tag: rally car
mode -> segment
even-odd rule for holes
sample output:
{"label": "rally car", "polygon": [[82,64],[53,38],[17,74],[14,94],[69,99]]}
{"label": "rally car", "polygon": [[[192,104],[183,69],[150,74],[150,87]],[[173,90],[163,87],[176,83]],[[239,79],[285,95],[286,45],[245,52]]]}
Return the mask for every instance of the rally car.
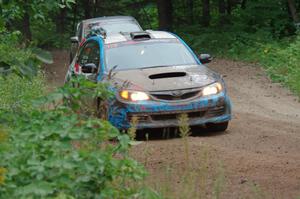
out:
{"label": "rally car", "polygon": [[[114,94],[113,99],[109,100],[107,107],[107,118],[113,125],[120,129],[128,129],[133,116],[138,119],[137,129],[174,127],[178,126],[178,116],[184,113],[188,115],[190,126],[205,126],[214,131],[225,131],[231,118],[231,102],[226,90],[226,86],[220,75],[208,68],[203,64],[211,61],[211,57],[207,54],[201,54],[198,58],[184,41],[174,34],[162,31],[143,31],[145,32],[118,33],[107,36],[103,34],[92,36],[81,46],[78,54],[68,69],[67,80],[79,74],[84,74],[94,82],[109,81]],[[112,70],[115,75],[110,75]]]}
{"label": "rally car", "polygon": [[129,16],[111,16],[107,17],[101,17],[89,19],[84,20],[79,23],[78,24],[76,30],[76,36],[72,37],[71,38],[70,63],[72,61],[80,44],[84,42],[86,38],[94,27],[100,26],[106,30],[107,34],[123,32],[127,32],[142,31],[142,29],[138,22],[133,17]]}

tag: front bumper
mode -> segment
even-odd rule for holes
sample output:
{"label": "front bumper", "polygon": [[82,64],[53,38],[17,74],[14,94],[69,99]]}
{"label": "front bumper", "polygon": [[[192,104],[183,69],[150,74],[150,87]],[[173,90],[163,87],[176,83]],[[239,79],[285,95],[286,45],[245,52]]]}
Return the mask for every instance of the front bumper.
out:
{"label": "front bumper", "polygon": [[177,116],[185,112],[189,117],[189,123],[191,126],[200,125],[205,125],[208,123],[222,123],[231,120],[231,103],[229,98],[224,91],[216,95],[206,97],[202,97],[189,101],[168,102],[164,101],[145,101],[132,103],[122,102],[116,100],[112,102],[109,107],[109,121],[116,127],[120,129],[126,129],[130,128],[130,122],[133,117],[137,117],[139,121],[136,129],[158,128],[173,127],[179,126]]}

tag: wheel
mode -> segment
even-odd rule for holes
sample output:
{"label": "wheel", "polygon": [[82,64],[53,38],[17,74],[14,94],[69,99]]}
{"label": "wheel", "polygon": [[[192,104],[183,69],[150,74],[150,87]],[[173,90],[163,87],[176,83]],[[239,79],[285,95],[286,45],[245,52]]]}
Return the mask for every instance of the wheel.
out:
{"label": "wheel", "polygon": [[69,60],[70,64],[71,64],[73,60],[73,56],[71,51],[69,55]]}
{"label": "wheel", "polygon": [[96,117],[97,117],[104,120],[108,120],[108,102],[104,101],[101,101],[98,97],[96,100]]}
{"label": "wheel", "polygon": [[207,126],[208,130],[212,132],[221,132],[225,131],[228,127],[229,122],[228,121],[226,122],[221,123],[217,123],[207,124]]}

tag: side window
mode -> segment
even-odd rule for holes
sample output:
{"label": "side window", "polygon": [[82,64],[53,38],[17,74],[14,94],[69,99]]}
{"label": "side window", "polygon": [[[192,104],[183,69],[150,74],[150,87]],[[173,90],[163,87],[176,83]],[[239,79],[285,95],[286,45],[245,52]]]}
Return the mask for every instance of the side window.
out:
{"label": "side window", "polygon": [[77,30],[77,33],[76,33],[80,42],[81,42],[82,38],[82,33],[83,25],[84,24],[80,23]]}
{"label": "side window", "polygon": [[100,63],[100,51],[98,43],[95,41],[90,41],[81,49],[77,62],[80,66],[82,66],[89,63],[93,63],[98,67]]}

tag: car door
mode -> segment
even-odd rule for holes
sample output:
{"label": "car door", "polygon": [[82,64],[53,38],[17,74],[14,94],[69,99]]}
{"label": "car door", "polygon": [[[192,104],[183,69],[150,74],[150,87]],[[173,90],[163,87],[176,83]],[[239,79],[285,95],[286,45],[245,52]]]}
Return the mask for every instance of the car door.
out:
{"label": "car door", "polygon": [[[94,40],[90,40],[92,41],[88,41],[80,50],[77,60],[75,64],[75,73],[79,73],[83,74],[89,79],[92,81],[96,81],[99,70],[100,60],[100,48],[98,42]],[[85,66],[90,65],[92,65],[91,64],[97,67],[95,71],[90,71],[86,69],[85,70]]]}
{"label": "car door", "polygon": [[[77,69],[77,74],[85,75],[90,81],[97,82],[97,78],[98,74],[100,71],[100,48],[98,42],[94,40],[90,40],[92,41],[89,41],[80,49],[78,57],[75,66],[75,72]],[[81,108],[88,111],[86,112],[93,113],[95,110],[96,104],[96,99],[93,98],[93,93],[90,93],[82,99],[82,101],[85,107]],[[92,65],[96,67],[94,71],[90,71],[89,68]],[[88,91],[90,92],[95,92],[92,90]]]}

